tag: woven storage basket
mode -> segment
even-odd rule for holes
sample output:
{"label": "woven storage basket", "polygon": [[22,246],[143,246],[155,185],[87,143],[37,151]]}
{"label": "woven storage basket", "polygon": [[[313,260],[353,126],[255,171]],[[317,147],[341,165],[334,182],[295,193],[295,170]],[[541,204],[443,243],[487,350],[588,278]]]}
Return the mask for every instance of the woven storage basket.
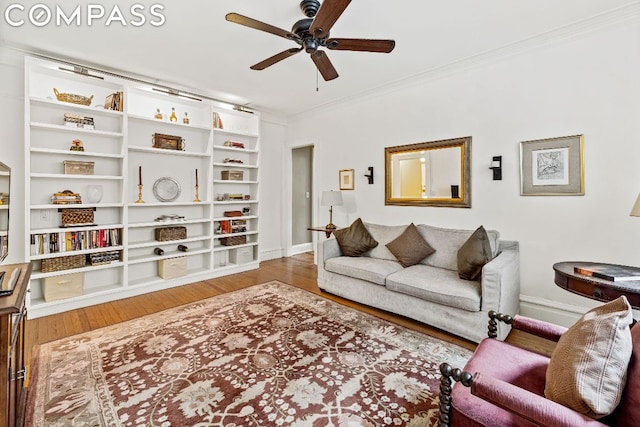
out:
{"label": "woven storage basket", "polygon": [[62,209],[62,225],[85,224],[90,224],[94,222],[94,209],[90,208],[72,208],[68,209]]}
{"label": "woven storage basket", "polygon": [[222,245],[227,246],[239,245],[247,243],[247,237],[246,235],[243,235],[239,236],[234,236],[222,238],[220,240]]}
{"label": "woven storage basket", "polygon": [[187,231],[186,227],[181,226],[169,227],[155,228],[155,241],[166,241],[186,239],[187,235]]}
{"label": "woven storage basket", "polygon": [[66,256],[54,258],[44,259],[41,262],[41,272],[45,273],[57,271],[78,268],[86,266],[86,255],[73,255],[71,256]]}

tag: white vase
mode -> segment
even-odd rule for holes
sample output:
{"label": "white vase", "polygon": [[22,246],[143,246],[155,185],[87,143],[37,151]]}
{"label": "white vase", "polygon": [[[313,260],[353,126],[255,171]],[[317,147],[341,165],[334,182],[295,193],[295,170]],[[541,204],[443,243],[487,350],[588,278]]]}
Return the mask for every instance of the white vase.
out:
{"label": "white vase", "polygon": [[90,203],[98,203],[102,200],[103,194],[103,189],[102,185],[96,184],[94,185],[88,185],[87,188],[87,201]]}

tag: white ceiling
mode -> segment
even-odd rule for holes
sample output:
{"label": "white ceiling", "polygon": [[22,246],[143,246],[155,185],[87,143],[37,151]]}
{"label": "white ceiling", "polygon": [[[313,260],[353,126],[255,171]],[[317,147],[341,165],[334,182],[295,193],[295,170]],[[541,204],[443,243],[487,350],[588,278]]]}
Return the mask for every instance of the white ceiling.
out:
{"label": "white ceiling", "polygon": [[[287,30],[303,15],[299,8],[299,0],[167,0],[134,2],[146,6],[145,12],[148,20],[157,20],[147,12],[151,4],[162,4],[166,22],[158,28],[147,23],[140,28],[115,22],[105,27],[106,18],[97,19],[90,28],[87,24],[86,4],[102,4],[108,15],[117,4],[127,21],[134,19],[129,10],[131,2],[118,1],[82,2],[75,0],[21,2],[27,11],[13,10],[12,19],[28,18],[28,9],[36,3],[47,5],[54,11],[57,4],[68,14],[79,4],[83,5],[81,26],[57,26],[52,23],[39,28],[28,22],[16,28],[1,22],[0,41],[6,45],[91,65],[152,77],[255,108],[289,115],[298,113],[416,76],[463,59],[498,49],[596,16],[627,5],[636,5],[639,1],[619,0],[395,0],[353,0],[331,31],[331,36],[340,37],[395,39],[396,47],[391,54],[338,51],[327,52],[341,77],[325,83],[307,54],[302,52],[262,71],[249,70],[250,66],[279,52],[298,45],[283,38],[228,22],[223,18],[227,12],[236,12]],[[0,0],[3,15],[12,2]]]}

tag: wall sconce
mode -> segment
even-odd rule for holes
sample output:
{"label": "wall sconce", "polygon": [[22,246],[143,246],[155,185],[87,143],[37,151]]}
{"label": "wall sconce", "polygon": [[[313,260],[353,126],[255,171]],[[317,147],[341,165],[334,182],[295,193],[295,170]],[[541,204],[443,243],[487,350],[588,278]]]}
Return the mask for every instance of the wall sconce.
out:
{"label": "wall sconce", "polygon": [[502,156],[493,156],[491,164],[492,165],[488,168],[493,171],[493,180],[502,180]]}
{"label": "wall sconce", "polygon": [[368,184],[373,184],[374,182],[373,171],[374,167],[372,166],[368,167],[369,174],[364,174],[364,176],[368,178]]}

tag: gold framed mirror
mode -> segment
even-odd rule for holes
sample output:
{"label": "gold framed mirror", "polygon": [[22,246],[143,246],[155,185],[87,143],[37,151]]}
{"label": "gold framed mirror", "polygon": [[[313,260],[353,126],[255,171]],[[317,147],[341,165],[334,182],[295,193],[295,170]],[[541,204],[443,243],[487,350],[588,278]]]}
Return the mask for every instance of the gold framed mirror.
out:
{"label": "gold framed mirror", "polygon": [[471,178],[470,174],[471,148],[471,136],[452,139],[389,147],[385,147],[385,205],[454,207],[471,208]]}

